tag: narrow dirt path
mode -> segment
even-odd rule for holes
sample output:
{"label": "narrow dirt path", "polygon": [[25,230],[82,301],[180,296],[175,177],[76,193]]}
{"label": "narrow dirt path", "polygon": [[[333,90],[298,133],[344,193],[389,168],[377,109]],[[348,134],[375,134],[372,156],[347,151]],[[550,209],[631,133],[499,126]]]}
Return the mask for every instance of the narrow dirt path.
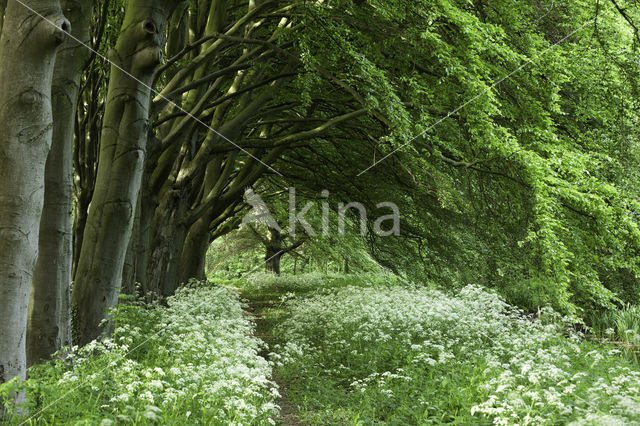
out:
{"label": "narrow dirt path", "polygon": [[[254,336],[268,344],[269,348],[273,346],[275,338],[273,334],[273,328],[281,319],[283,311],[278,307],[278,294],[256,295],[258,296],[242,294],[243,299],[248,300],[247,315],[253,319],[256,325]],[[289,398],[289,390],[286,385],[274,373],[273,380],[278,384],[280,396],[276,403],[280,408],[280,416],[275,420],[279,425],[290,426],[303,425],[299,417],[298,411],[296,407]],[[268,360],[269,358],[269,350],[263,350],[259,355]]]}

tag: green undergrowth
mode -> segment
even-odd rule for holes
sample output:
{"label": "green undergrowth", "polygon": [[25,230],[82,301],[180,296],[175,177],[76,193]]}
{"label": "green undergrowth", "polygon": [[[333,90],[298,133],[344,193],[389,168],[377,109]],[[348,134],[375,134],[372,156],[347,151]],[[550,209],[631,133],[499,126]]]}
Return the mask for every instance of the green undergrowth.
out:
{"label": "green undergrowth", "polygon": [[277,276],[271,273],[254,273],[241,282],[241,288],[244,295],[251,298],[270,296],[282,296],[289,292],[297,294],[326,292],[339,288],[351,286],[364,287],[390,287],[405,286],[409,284],[398,276],[388,273],[370,273],[353,275],[339,274],[328,274],[312,273],[297,275],[287,275]]}
{"label": "green undergrowth", "polygon": [[600,337],[607,338],[633,345],[640,345],[640,305],[627,305],[620,309],[607,311],[598,315],[594,315],[591,319],[591,326],[594,334]]}
{"label": "green undergrowth", "polygon": [[590,317],[591,330],[594,335],[599,338],[616,344],[624,353],[626,357],[632,360],[637,364],[640,364],[640,305],[626,305],[620,309],[612,309]]}
{"label": "green undergrowth", "polygon": [[323,277],[314,275],[277,277],[260,274],[248,279],[243,291],[265,322],[262,327],[271,345],[270,359],[281,386],[296,407],[301,422],[307,424],[438,424],[442,423],[473,424],[638,424],[640,418],[640,373],[636,365],[627,361],[616,347],[589,340],[571,329],[571,322],[550,310],[543,310],[541,318],[528,317],[493,293],[476,286],[468,286],[453,295],[400,282],[386,283],[384,279],[357,276]]}
{"label": "green undergrowth", "polygon": [[[229,288],[205,283],[192,282],[168,300],[168,306],[151,306],[136,302],[119,305],[115,313],[115,329],[110,339],[92,343],[71,353],[68,357],[31,368],[28,380],[20,386],[26,390],[28,418],[16,416],[10,422],[32,424],[95,424],[104,426],[119,424],[216,424],[220,425],[271,424],[278,411],[275,402],[277,391],[271,379],[271,367],[258,353],[262,348],[263,342],[252,336],[254,325],[247,319],[236,292]],[[15,382],[0,389],[0,393],[15,390]]]}
{"label": "green undergrowth", "polygon": [[[494,293],[474,285],[449,293],[409,283],[389,274],[333,275],[310,274],[278,277],[260,273],[242,280],[218,281],[214,284],[193,282],[183,288],[163,306],[130,301],[120,304],[114,314],[115,327],[112,337],[72,351],[71,355],[29,369],[29,379],[18,387],[15,381],[0,386],[0,398],[23,388],[27,399],[26,406],[6,422],[33,424],[174,424],[240,425],[287,424],[543,424],[602,425],[640,424],[640,372],[637,364],[626,360],[619,347],[589,338],[573,330],[571,321],[546,308],[539,317],[526,315]],[[631,308],[601,316],[593,332],[615,335],[635,327],[636,310]]]}

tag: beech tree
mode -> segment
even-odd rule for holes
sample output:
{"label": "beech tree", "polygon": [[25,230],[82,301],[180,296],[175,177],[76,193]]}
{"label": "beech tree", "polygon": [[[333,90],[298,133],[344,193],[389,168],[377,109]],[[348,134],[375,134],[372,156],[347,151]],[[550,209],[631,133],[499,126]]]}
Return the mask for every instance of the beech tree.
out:
{"label": "beech tree", "polygon": [[125,16],[116,46],[108,55],[112,63],[100,141],[100,149],[95,187],[89,210],[76,272],[72,300],[72,308],[77,320],[74,326],[78,336],[78,343],[84,344],[98,337],[103,329],[100,324],[107,310],[116,304],[121,283],[123,266],[134,219],[146,153],[147,133],[149,129],[149,102],[155,70],[161,61],[165,38],[164,33],[166,22],[178,2],[173,0],[156,1],[144,0],[133,0],[127,3]]}
{"label": "beech tree", "polygon": [[71,36],[61,46],[56,57],[52,86],[53,126],[52,145],[46,161],[44,202],[39,234],[38,257],[32,283],[27,336],[27,359],[29,366],[46,358],[64,346],[71,347],[70,291],[72,262],[72,225],[73,185],[72,156],[76,108],[81,77],[91,52],[88,48],[92,2],[63,0],[61,6],[71,24]]}
{"label": "beech tree", "polygon": [[0,121],[2,128],[0,135],[0,179],[3,183],[0,201],[0,384],[17,376],[24,379],[26,367],[26,343],[28,298],[38,251],[39,226],[44,198],[44,183],[45,165],[51,144],[53,127],[51,96],[51,86],[57,48],[65,39],[70,27],[69,21],[63,16],[58,0],[33,0],[28,5],[15,1],[7,1],[0,38]]}
{"label": "beech tree", "polygon": [[[203,276],[205,255],[213,233],[235,210],[246,187],[253,184],[266,174],[276,173],[271,167],[283,153],[328,132],[333,128],[367,115],[369,106],[357,91],[317,64],[305,64],[303,51],[290,40],[299,33],[318,31],[307,21],[298,19],[299,4],[282,4],[270,2],[249,2],[248,10],[225,15],[218,12],[223,2],[212,2],[209,10],[200,10],[193,21],[178,21],[173,33],[177,39],[182,31],[195,35],[196,40],[177,53],[166,66],[166,83],[153,104],[162,109],[156,122],[158,140],[148,163],[149,189],[142,204],[151,208],[141,213],[139,247],[149,247],[136,256],[145,266],[143,274],[136,277],[146,291],[156,292],[163,296],[171,295],[179,283],[195,276]],[[293,94],[302,91],[310,73],[321,80],[326,93],[335,92],[346,99],[338,104],[319,95],[305,102]],[[166,103],[166,98],[182,102],[180,110]],[[170,68],[172,62],[181,64],[179,69]]]}

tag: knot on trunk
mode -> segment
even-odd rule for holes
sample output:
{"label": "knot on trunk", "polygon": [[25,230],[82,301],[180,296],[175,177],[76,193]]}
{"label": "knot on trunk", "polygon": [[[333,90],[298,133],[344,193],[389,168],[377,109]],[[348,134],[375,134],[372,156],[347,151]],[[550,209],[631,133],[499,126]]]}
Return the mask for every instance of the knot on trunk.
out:
{"label": "knot on trunk", "polygon": [[142,27],[143,31],[147,33],[147,34],[154,35],[159,33],[158,29],[153,21],[149,20],[146,20],[142,22]]}
{"label": "knot on trunk", "polygon": [[162,48],[165,42],[160,30],[160,25],[151,19],[144,19],[139,23],[137,31],[138,42],[136,47],[136,51],[132,59],[132,71],[142,74],[147,74],[152,73],[158,65],[162,62],[163,56]]}
{"label": "knot on trunk", "polygon": [[34,45],[40,48],[44,47],[48,53],[55,53],[55,49],[65,41],[70,33],[71,29],[71,25],[68,19],[58,10],[51,10],[40,13],[36,11],[32,17],[33,34],[37,41]]}
{"label": "knot on trunk", "polygon": [[71,29],[71,25],[68,19],[61,15],[56,15],[56,17],[43,24],[50,26],[52,30],[53,34],[53,42],[55,46],[61,45],[67,38],[70,33]]}
{"label": "knot on trunk", "polygon": [[40,93],[35,90],[31,89],[28,89],[20,94],[20,101],[24,104],[28,106],[30,106],[35,103],[40,101],[44,97]]}

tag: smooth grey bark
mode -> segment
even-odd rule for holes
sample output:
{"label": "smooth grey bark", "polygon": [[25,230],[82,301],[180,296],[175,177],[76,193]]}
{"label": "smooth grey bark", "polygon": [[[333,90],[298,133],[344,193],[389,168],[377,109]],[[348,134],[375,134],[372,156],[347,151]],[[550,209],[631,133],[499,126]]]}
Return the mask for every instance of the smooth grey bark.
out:
{"label": "smooth grey bark", "polygon": [[72,295],[72,304],[76,320],[74,327],[79,344],[83,345],[100,336],[104,330],[102,320],[106,318],[107,310],[116,304],[122,281],[123,266],[132,228],[142,177],[149,121],[150,87],[153,81],[155,71],[161,60],[165,29],[167,20],[178,1],[130,0],[127,5],[123,25],[115,48],[110,54],[110,58],[117,66],[112,65],[101,135],[101,142],[95,190],[89,209]]}
{"label": "smooth grey bark", "polygon": [[[149,168],[145,167],[145,172],[143,176],[142,186],[140,190],[132,234],[126,256],[123,274],[123,281],[124,291],[128,294],[139,296],[145,296],[149,291],[147,283],[147,267],[149,252],[149,243],[151,224],[155,207],[153,192],[149,187]],[[152,150],[154,145],[154,138],[148,141],[149,150]]]}
{"label": "smooth grey bark", "polygon": [[[0,291],[0,384],[15,377],[25,378],[26,367],[26,339],[29,292],[38,251],[39,224],[43,205],[45,164],[51,143],[53,126],[51,100],[51,86],[56,52],[70,27],[69,21],[61,14],[59,0],[30,0],[29,5],[37,14],[16,1],[7,2],[0,41],[0,183]],[[44,15],[46,19],[41,18],[38,14]]]}
{"label": "smooth grey bark", "polygon": [[189,230],[187,235],[181,255],[179,282],[187,282],[191,277],[200,280],[205,279],[205,264],[206,252],[209,246],[210,237],[209,234],[209,224],[208,217],[203,217],[196,221]]}
{"label": "smooth grey bark", "polygon": [[[44,203],[40,226],[38,258],[35,268],[31,291],[27,336],[27,365],[32,365],[49,357],[64,346],[71,347],[70,286],[71,282],[72,248],[73,173],[72,164],[75,116],[80,82],[84,66],[91,51],[72,38],[68,38],[60,48],[56,57],[52,86],[53,126],[52,145],[46,161]],[[92,2],[86,0],[82,2],[66,0],[60,3],[71,24],[73,38],[89,43],[89,34]]]}
{"label": "smooth grey bark", "polygon": [[126,254],[123,268],[121,293],[128,295],[135,295],[136,291],[136,266],[137,258],[136,254],[139,237],[140,215],[141,205],[139,196],[136,208],[132,230]]}
{"label": "smooth grey bark", "polygon": [[[135,265],[135,281],[140,284],[143,296],[149,292],[147,274],[147,268],[150,249],[150,239],[151,223],[153,219],[153,215],[155,206],[152,195],[148,189],[148,185],[143,184],[142,193],[140,199],[141,204],[140,209],[138,242],[135,254],[136,258]],[[148,178],[143,182],[148,183]]]}

